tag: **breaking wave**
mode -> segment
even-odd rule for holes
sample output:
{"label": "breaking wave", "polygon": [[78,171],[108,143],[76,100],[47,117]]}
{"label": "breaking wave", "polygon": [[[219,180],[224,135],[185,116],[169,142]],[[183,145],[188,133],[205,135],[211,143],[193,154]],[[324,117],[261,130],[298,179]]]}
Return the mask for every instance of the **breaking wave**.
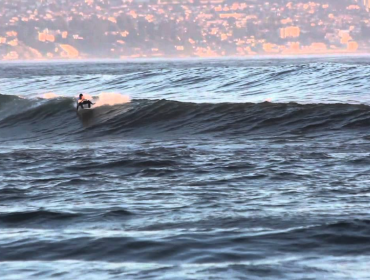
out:
{"label": "breaking wave", "polygon": [[[93,110],[76,113],[74,99],[65,97],[48,100],[33,100],[21,99],[14,96],[0,95],[1,106],[0,111],[1,116],[0,123],[1,138],[34,137],[56,136],[64,138],[77,137],[89,131],[89,137],[95,137],[111,135],[144,136],[148,137],[162,135],[166,135],[171,137],[178,136],[200,135],[227,136],[272,134],[276,136],[290,134],[322,133],[335,131],[368,129],[370,122],[370,111],[368,105],[338,104],[308,104],[286,103],[220,103],[216,104],[206,103],[192,103],[164,100],[133,100],[129,103],[111,106],[101,106]],[[14,109],[10,115],[9,107]],[[5,117],[2,112],[6,112]]]}

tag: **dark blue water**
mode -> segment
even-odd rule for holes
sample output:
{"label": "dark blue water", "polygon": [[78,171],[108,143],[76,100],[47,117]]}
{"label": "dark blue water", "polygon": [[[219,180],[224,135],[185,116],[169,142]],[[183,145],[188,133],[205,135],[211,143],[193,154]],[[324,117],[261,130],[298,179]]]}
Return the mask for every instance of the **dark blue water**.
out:
{"label": "dark blue water", "polygon": [[[105,62],[0,64],[0,279],[249,279],[369,279],[370,247],[370,106],[370,58],[329,58],[241,60],[208,60],[111,63]],[[91,111],[75,112],[76,97],[81,91],[98,103]]]}

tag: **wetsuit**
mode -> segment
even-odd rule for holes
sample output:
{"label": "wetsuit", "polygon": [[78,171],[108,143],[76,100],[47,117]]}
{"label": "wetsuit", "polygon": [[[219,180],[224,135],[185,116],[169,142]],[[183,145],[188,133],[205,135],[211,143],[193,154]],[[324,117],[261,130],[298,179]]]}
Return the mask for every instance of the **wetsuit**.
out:
{"label": "wetsuit", "polygon": [[83,110],[84,107],[82,106],[85,104],[87,104],[89,109],[90,107],[91,109],[91,105],[94,104],[89,100],[86,100],[82,101],[80,103],[80,100],[77,104],[77,106],[76,110],[80,109],[79,108],[80,106]]}

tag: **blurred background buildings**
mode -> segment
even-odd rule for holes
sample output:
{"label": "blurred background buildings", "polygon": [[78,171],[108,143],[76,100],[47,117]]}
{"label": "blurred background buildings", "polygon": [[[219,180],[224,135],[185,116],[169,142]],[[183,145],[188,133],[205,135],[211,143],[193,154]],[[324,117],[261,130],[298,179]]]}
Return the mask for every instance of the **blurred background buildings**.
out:
{"label": "blurred background buildings", "polygon": [[332,54],[345,53],[364,53],[370,50],[370,0],[316,0],[312,1],[298,0],[121,0],[0,0],[0,60],[20,59],[103,58],[151,57],[204,57],[266,55]]}

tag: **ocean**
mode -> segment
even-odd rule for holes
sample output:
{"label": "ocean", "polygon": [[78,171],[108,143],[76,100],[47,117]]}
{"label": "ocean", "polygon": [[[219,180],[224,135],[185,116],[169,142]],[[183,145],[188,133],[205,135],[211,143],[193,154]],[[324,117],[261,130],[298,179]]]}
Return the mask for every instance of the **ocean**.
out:
{"label": "ocean", "polygon": [[[332,57],[190,60],[127,61],[0,63],[0,280],[81,279],[95,280],[116,279],[194,280],[243,279],[370,279],[370,57]],[[81,92],[96,102],[94,109],[76,112],[76,99]]]}

